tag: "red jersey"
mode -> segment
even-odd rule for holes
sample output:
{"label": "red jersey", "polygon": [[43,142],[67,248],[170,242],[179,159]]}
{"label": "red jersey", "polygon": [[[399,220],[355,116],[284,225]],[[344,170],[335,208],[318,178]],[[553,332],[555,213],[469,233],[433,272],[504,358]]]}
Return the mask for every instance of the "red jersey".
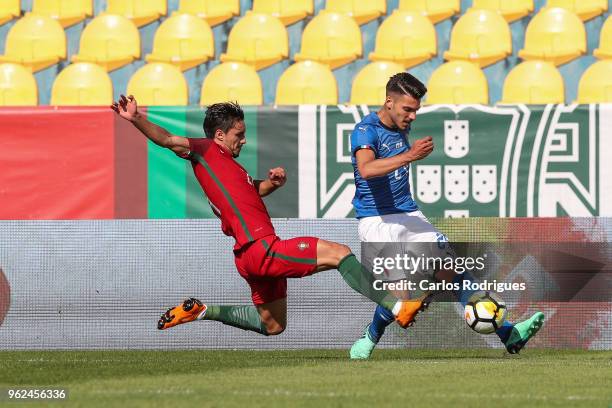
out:
{"label": "red jersey", "polygon": [[231,153],[210,139],[206,138],[189,138],[190,150],[189,158],[192,163],[194,173],[205,193],[214,212],[221,220],[223,234],[234,237],[236,243],[233,249],[239,249],[248,243],[269,235],[275,235],[275,231],[266,207],[254,185],[253,180],[244,168],[232,157]]}

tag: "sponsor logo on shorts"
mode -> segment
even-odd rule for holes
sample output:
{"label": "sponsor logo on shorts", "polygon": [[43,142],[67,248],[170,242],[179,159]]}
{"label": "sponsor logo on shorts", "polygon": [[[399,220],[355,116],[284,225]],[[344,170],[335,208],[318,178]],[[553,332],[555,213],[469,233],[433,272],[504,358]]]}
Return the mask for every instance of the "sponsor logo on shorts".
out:
{"label": "sponsor logo on shorts", "polygon": [[297,245],[297,248],[301,251],[303,251],[309,248],[309,244],[303,241]]}

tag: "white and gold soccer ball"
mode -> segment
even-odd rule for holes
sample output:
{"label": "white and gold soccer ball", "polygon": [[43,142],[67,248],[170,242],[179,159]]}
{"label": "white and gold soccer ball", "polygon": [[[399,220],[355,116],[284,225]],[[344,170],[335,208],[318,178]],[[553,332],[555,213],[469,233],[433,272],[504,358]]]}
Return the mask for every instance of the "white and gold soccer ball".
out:
{"label": "white and gold soccer ball", "polygon": [[495,332],[505,322],[507,311],[505,303],[495,293],[487,291],[485,292],[481,291],[472,295],[469,299],[465,307],[465,320],[469,327],[480,334],[490,334]]}

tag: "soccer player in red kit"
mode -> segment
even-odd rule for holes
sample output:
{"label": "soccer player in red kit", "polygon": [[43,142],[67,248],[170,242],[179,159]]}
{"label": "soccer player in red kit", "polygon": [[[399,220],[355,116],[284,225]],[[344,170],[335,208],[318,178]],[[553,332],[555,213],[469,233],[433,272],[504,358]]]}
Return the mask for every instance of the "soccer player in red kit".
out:
{"label": "soccer player in red kit", "polygon": [[287,278],[301,278],[324,270],[337,269],[350,287],[392,312],[401,327],[409,326],[418,312],[427,306],[428,298],[424,297],[401,302],[386,291],[372,289],[373,275],[366,271],[347,246],[313,237],[301,237],[283,240],[277,236],[262,198],[286,183],[285,170],[279,167],[270,170],[266,180],[254,180],[236,160],[246,141],[246,130],[243,111],[237,103],[219,103],[208,107],[203,125],[206,138],[186,138],[173,135],[139,114],[135,98],[123,96],[110,107],[122,117],[129,121],[149,139],[158,145],[172,150],[177,156],[191,161],[195,175],[202,187],[214,212],[221,220],[222,232],[235,238],[234,253],[237,270],[250,286],[254,306],[234,305],[206,305],[194,298],[187,299],[180,305],[170,309],[159,319],[158,328],[165,329],[196,320],[216,320],[232,326],[266,335],[280,334],[286,328]]}

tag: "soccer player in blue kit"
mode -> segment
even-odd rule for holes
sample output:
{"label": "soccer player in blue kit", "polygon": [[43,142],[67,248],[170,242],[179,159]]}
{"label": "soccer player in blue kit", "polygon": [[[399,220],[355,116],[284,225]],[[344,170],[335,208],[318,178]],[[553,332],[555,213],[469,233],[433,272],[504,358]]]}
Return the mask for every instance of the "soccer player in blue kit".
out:
{"label": "soccer player in blue kit", "polygon": [[[430,136],[414,141],[410,146],[407,136],[427,89],[418,79],[405,71],[392,76],[386,86],[386,98],[379,112],[370,114],[354,127],[351,137],[351,149],[356,189],[353,203],[359,223],[359,234],[362,242],[448,242],[445,236],[435,229],[419,209],[412,197],[409,184],[409,166],[412,162],[423,159],[433,151],[433,141]],[[506,321],[496,332],[510,354],[518,353],[542,326],[545,317],[540,311],[525,321],[515,324]],[[379,306],[375,311],[372,322],[366,326],[363,336],[354,343],[350,351],[350,359],[368,359],[386,329],[395,319],[393,314]],[[444,278],[460,284],[465,280],[473,281],[468,272],[461,274],[450,271],[451,275]],[[455,292],[458,299],[464,306],[474,291],[460,289]]]}

